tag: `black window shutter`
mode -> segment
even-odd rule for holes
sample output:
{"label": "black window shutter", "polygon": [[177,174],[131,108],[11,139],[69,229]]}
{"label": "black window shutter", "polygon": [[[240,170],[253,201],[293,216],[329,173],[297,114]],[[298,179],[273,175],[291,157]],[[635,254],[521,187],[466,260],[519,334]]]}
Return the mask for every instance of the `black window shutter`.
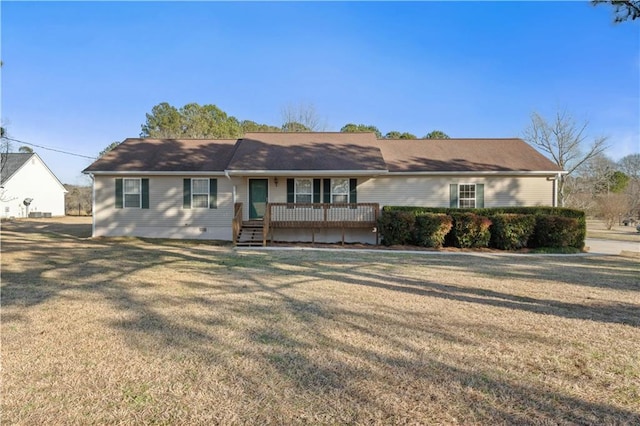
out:
{"label": "black window shutter", "polygon": [[149,179],[147,178],[142,178],[141,181],[141,192],[142,190],[141,208],[146,209],[150,208],[149,207]]}
{"label": "black window shutter", "polygon": [[484,184],[476,184],[476,208],[484,208]]}
{"label": "black window shutter", "polygon": [[119,209],[124,207],[123,206],[123,180],[122,178],[119,178],[115,179],[115,208]]}
{"label": "black window shutter", "polygon": [[313,179],[313,203],[320,203],[321,201],[321,180],[319,179]]}
{"label": "black window shutter", "polygon": [[450,208],[458,208],[458,185],[456,184],[450,184]]}
{"label": "black window shutter", "polygon": [[183,208],[188,209],[192,208],[191,207],[191,179],[189,178],[184,178],[183,181]]}
{"label": "black window shutter", "polygon": [[217,209],[217,179],[213,178],[211,178],[209,184],[209,199],[210,203],[209,208],[213,209]]}
{"label": "black window shutter", "polygon": [[294,203],[295,201],[295,180],[292,178],[287,178],[287,203]]}
{"label": "black window shutter", "polygon": [[331,201],[331,180],[329,179],[323,179],[323,187],[324,203],[330,203]]}
{"label": "black window shutter", "polygon": [[350,190],[350,194],[349,199],[350,203],[357,203],[357,179],[353,178],[349,180]]}

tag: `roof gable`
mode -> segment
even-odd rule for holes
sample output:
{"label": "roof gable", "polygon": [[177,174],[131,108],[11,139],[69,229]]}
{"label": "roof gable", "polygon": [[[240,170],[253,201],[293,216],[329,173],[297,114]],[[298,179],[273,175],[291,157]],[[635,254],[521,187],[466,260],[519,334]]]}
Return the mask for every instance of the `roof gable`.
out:
{"label": "roof gable", "polygon": [[0,176],[0,183],[3,184],[11,178],[31,157],[35,155],[35,153],[2,153],[0,156],[1,171]]}
{"label": "roof gable", "polygon": [[66,194],[67,191],[63,184],[40,157],[37,153],[6,153],[1,155],[2,167],[2,175],[1,184],[3,185],[19,172],[28,162],[31,159],[38,162],[55,181]]}
{"label": "roof gable", "polygon": [[248,133],[240,140],[228,167],[229,171],[266,171],[368,171],[377,172],[386,171],[386,165],[374,134],[370,133],[280,133]]}

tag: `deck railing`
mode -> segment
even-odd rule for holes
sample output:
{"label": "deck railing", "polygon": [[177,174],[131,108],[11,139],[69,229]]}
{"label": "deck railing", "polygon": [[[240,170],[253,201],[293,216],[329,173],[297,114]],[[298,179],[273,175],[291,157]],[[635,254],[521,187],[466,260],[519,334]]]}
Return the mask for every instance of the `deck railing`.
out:
{"label": "deck railing", "polygon": [[265,215],[265,227],[276,228],[365,228],[377,226],[379,207],[378,203],[352,203],[348,204],[328,203],[268,203]]}

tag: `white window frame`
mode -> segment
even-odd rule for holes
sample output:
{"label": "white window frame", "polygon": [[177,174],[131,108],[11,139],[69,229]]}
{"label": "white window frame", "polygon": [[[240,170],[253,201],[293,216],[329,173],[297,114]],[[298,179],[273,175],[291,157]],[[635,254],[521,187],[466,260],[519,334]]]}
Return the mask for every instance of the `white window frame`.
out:
{"label": "white window frame", "polygon": [[[475,183],[459,183],[458,186],[458,208],[476,208],[477,204],[477,187]],[[473,198],[467,197],[462,198],[462,190],[463,186],[473,186]],[[462,206],[463,201],[469,202],[472,201],[474,206]]]}
{"label": "white window frame", "polygon": [[[142,178],[123,178],[122,183],[122,198],[123,196],[122,204],[123,208],[142,208]],[[127,181],[138,181],[138,192],[127,192]],[[138,206],[133,206],[127,205],[127,195],[138,195]]]}
{"label": "white window frame", "polygon": [[[346,204],[350,203],[350,178],[332,178],[330,182],[330,189],[331,193],[330,198],[331,204]],[[338,192],[334,192],[334,181],[341,180],[346,181],[347,185],[346,186],[346,193]],[[346,196],[346,202],[334,202],[334,196]]]}
{"label": "white window frame", "polygon": [[[208,209],[210,206],[210,178],[191,178],[191,208],[198,209]],[[202,181],[206,181],[206,194],[203,192],[195,192],[195,185],[196,181]],[[206,195],[206,206],[201,206],[197,205],[194,200],[194,196],[203,196]]]}
{"label": "white window frame", "polygon": [[[313,203],[313,179],[309,178],[296,178],[294,182],[294,203]],[[302,192],[298,191],[298,181],[308,181],[310,185],[309,186],[309,192]],[[299,195],[308,197],[308,201],[299,201]]]}

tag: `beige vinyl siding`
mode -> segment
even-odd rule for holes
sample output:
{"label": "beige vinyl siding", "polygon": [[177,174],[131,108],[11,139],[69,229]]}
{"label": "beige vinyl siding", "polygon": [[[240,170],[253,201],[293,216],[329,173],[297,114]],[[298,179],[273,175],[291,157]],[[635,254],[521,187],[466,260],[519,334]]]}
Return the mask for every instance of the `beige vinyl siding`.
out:
{"label": "beige vinyl siding", "polygon": [[183,176],[140,176],[149,179],[149,209],[129,208],[115,208],[115,178],[125,178],[129,176],[95,176],[94,236],[134,236],[172,238],[216,239],[231,240],[231,225],[233,214],[233,183],[223,175],[204,175],[200,176],[188,176],[192,178],[216,178],[218,182],[217,191],[217,209],[199,208],[183,209]]}
{"label": "beige vinyl siding", "polygon": [[523,206],[551,206],[553,202],[553,181],[547,180],[547,176],[501,176],[491,177],[471,176],[467,177],[445,176],[385,176],[367,179],[363,178],[358,179],[358,201],[365,203],[379,203],[381,207],[387,205],[396,205],[438,207],[449,207],[449,184],[484,184],[484,207]]}

